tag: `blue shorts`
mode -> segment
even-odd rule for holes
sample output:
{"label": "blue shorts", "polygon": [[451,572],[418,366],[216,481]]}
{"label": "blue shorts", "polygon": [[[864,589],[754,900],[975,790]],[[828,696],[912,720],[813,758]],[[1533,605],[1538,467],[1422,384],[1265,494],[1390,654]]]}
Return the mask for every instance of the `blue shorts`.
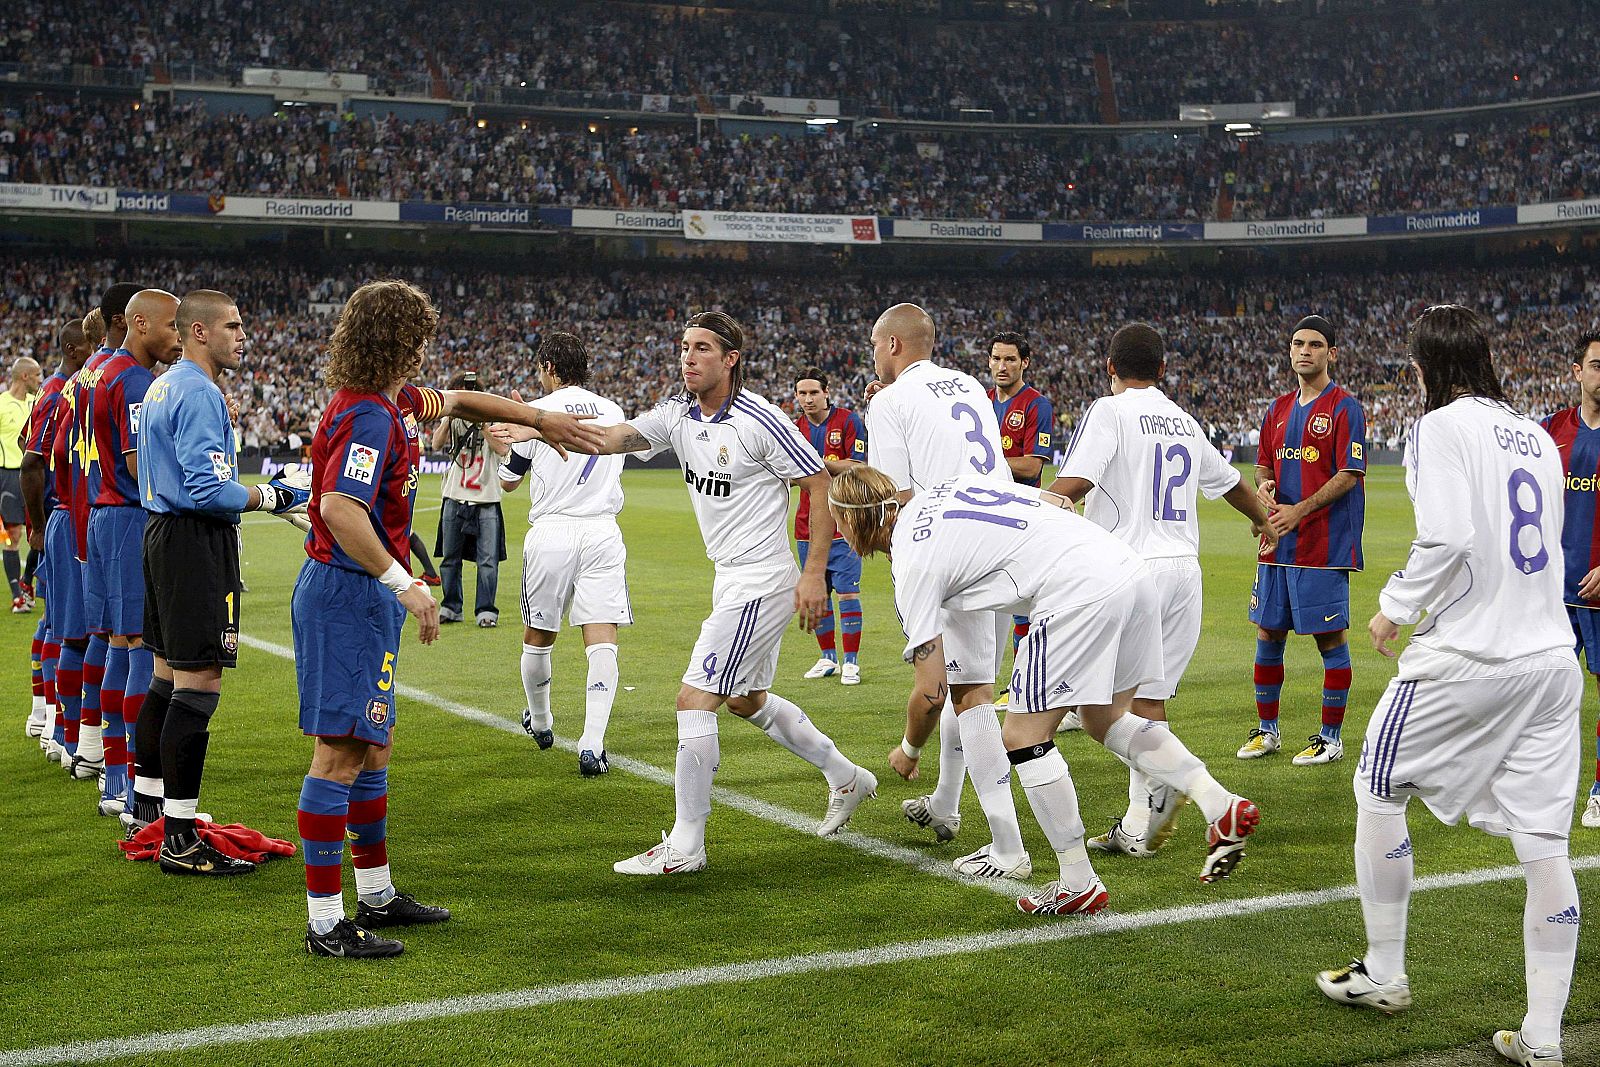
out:
{"label": "blue shorts", "polygon": [[1260,564],[1251,596],[1249,618],[1263,629],[1291,631],[1304,635],[1338,632],[1349,629],[1349,571]]}
{"label": "blue shorts", "polygon": [[300,572],[292,597],[293,642],[300,701],[300,727],[307,736],[352,738],[377,745],[389,744],[395,720],[396,669],[402,628],[407,613],[395,595],[374,577],[308,559]]}
{"label": "blue shorts", "polygon": [[[843,538],[836,538],[832,543],[829,556],[826,581],[829,592],[847,596],[859,596],[862,565],[862,559]],[[797,545],[800,565],[804,568],[808,555],[810,541],[798,541]]]}
{"label": "blue shorts", "polygon": [[1600,609],[1583,608],[1569,605],[1567,609],[1571,621],[1576,643],[1576,651],[1582,654],[1587,670],[1592,674],[1600,674]]}
{"label": "blue shorts", "polygon": [[46,620],[50,631],[58,641],[84,639],[87,635],[81,573],[82,565],[75,557],[75,539],[70,512],[65,509],[56,509],[48,516],[46,528],[45,565],[47,572]]}
{"label": "blue shorts", "polygon": [[142,507],[122,506],[99,506],[91,510],[88,526],[88,564],[84,568],[84,607],[90,632],[132,637],[143,631],[145,588],[143,565],[143,543],[148,514]]}

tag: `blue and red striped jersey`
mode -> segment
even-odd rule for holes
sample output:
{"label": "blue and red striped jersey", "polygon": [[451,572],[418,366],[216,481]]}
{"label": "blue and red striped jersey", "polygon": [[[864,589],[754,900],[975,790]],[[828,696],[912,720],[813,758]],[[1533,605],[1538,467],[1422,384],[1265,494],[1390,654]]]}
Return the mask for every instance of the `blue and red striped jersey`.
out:
{"label": "blue and red striped jersey", "polygon": [[[867,434],[864,424],[855,412],[847,408],[830,407],[822,423],[814,423],[804,413],[795,419],[795,424],[823,460],[853,460],[865,462]],[[810,537],[809,512],[810,492],[802,489],[794,523],[796,541],[808,541]],[[836,533],[835,540],[842,538],[842,534]]]}
{"label": "blue and red striped jersey", "polygon": [[[48,464],[54,424],[62,408],[62,393],[67,377],[59,369],[43,382],[41,393],[30,414],[23,446],[25,452],[43,456]],[[53,478],[46,477],[44,489],[44,507],[47,513],[58,505]]]}
{"label": "blue and red striped jersey", "polygon": [[[1055,419],[1051,402],[1041,393],[1032,387],[1024,385],[1008,400],[999,399],[995,388],[987,389],[987,395],[992,403],[1000,429],[1003,455],[1010,458],[1029,456],[1041,457],[1046,463],[1051,459]],[[1040,486],[1043,470],[1039,475],[1022,483],[1036,487]]]}
{"label": "blue and red striped jersey", "polygon": [[66,388],[69,399],[71,417],[57,434],[68,433],[67,450],[68,476],[72,485],[67,504],[71,516],[75,541],[75,555],[81,561],[87,561],[87,531],[90,509],[100,487],[100,466],[91,429],[93,387],[98,380],[100,368],[118,355],[127,355],[126,350],[119,349],[114,352],[103,345],[83,366]]}
{"label": "blue and red striped jersey", "polygon": [[1596,497],[1600,490],[1600,428],[1591,429],[1584,423],[1578,406],[1556,411],[1540,422],[1558,445],[1565,477],[1565,509],[1562,536],[1562,544],[1565,560],[1564,603],[1575,606],[1600,608],[1600,600],[1583,600],[1577,590],[1588,571],[1600,565],[1600,529],[1597,525]]}
{"label": "blue and red striped jersey", "polygon": [[1298,390],[1280,396],[1270,407],[1261,431],[1257,464],[1269,469],[1277,486],[1276,499],[1281,504],[1295,504],[1312,496],[1342,470],[1358,474],[1356,485],[1340,499],[1302,519],[1296,530],[1281,538],[1274,552],[1259,557],[1262,563],[1314,568],[1359,570],[1363,567],[1364,484],[1366,442],[1364,412],[1356,398],[1332,382],[1310,403],[1299,403]]}
{"label": "blue and red striped jersey", "polygon": [[418,422],[437,418],[443,412],[444,396],[435,390],[406,385],[394,403],[384,394],[337,391],[324,412],[312,441],[313,486],[307,515],[313,525],[305,543],[309,557],[348,570],[365,573],[365,569],[342,550],[321,516],[321,500],[328,492],[352,497],[369,510],[374,531],[392,557],[409,568],[411,524],[421,456]]}
{"label": "blue and red striped jersey", "polygon": [[155,375],[128,352],[121,350],[99,367],[92,391],[89,417],[93,443],[92,454],[97,457],[100,475],[99,490],[90,501],[92,507],[113,506],[136,506],[140,503],[138,481],[128,463],[128,453],[136,451],[142,404]]}

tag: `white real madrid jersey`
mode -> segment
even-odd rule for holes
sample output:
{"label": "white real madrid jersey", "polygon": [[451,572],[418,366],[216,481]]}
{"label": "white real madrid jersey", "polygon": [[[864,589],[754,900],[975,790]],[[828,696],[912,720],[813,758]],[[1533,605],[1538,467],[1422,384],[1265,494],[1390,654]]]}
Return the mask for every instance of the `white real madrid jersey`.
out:
{"label": "white real madrid jersey", "polygon": [[914,496],[900,511],[892,536],[891,563],[896,605],[908,640],[905,655],[940,633],[940,608],[961,611],[991,610],[1023,613],[1046,607],[1052,615],[1103,599],[1132,581],[1145,566],[1129,547],[1077,514],[1041,500],[1040,489],[1012,484],[1003,487],[983,478],[941,482]]}
{"label": "white real madrid jersey", "polygon": [[[546,517],[588,518],[618,515],[624,502],[620,481],[625,455],[587,456],[571,452],[565,461],[553,448],[538,440],[513,445],[514,458],[503,470],[509,478],[527,471],[532,501],[528,516],[530,524]],[[558,389],[532,402],[532,406],[546,410],[593,415],[595,425],[606,426],[622,423],[626,415],[617,403],[580,387],[571,386]]]}
{"label": "white real madrid jersey", "polygon": [[1012,480],[1000,443],[1001,436],[992,404],[981,385],[970,375],[922,360],[908,366],[895,381],[873,396],[866,413],[869,463],[893,479],[898,489],[920,491],[948,479],[994,478],[1010,485]]}
{"label": "white real madrid jersey", "polygon": [[710,560],[722,566],[794,561],[787,534],[790,481],[823,472],[820,458],[786,415],[763,397],[746,390],[736,394],[720,413],[706,414],[690,396],[682,395],[665,400],[647,413],[628,421],[652,446],[646,457],[670,448],[678,458]]}
{"label": "white real madrid jersey", "polygon": [[1085,499],[1084,516],[1129,544],[1143,559],[1199,556],[1199,527],[1195,501],[1200,493],[1213,500],[1231,491],[1241,478],[1208,440],[1199,424],[1156,387],[1131,389],[1095,400],[1081,418],[1057,477],[1081,478],[1095,485]]}
{"label": "white real madrid jersey", "polygon": [[1484,663],[1500,663],[1573,646],[1573,631],[1563,604],[1564,564],[1561,543],[1566,475],[1555,442],[1540,425],[1499,402],[1467,396],[1422,416],[1412,428],[1405,453],[1406,485],[1414,503],[1417,532],[1404,568],[1392,575],[1379,595],[1382,612],[1395,623],[1413,624],[1427,612],[1400,661],[1403,675],[1414,648],[1451,653]]}

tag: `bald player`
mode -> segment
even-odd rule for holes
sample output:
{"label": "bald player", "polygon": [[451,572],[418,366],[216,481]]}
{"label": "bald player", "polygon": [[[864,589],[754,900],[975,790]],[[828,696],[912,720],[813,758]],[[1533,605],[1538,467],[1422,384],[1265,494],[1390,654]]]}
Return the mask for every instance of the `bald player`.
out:
{"label": "bald player", "polygon": [[4,572],[11,591],[13,613],[25,613],[32,610],[33,597],[23,589],[20,548],[25,536],[25,510],[21,487],[23,440],[31,409],[41,384],[41,367],[32,357],[22,356],[12,364],[7,388],[0,395],[0,521],[3,525],[4,545]]}
{"label": "bald player", "polygon": [[[994,409],[982,385],[963,372],[941,367],[931,360],[936,336],[933,320],[921,307],[907,303],[893,306],[880,316],[872,330],[874,368],[883,387],[873,393],[867,416],[870,463],[894,480],[900,504],[934,484],[951,479],[992,479],[1000,489],[1013,485]],[[993,837],[992,843],[952,862],[958,872],[978,877],[1029,877],[1033,868],[1020,836],[1009,765],[994,704],[998,644],[995,612],[940,610],[947,687],[941,694],[939,783],[933,793],[904,802],[902,808],[910,821],[934,831],[939,840],[952,840],[960,826],[959,806],[963,774],[969,772]],[[890,752],[890,763],[905,779],[915,778],[921,749],[904,740]],[[923,698],[915,687],[909,700],[920,704]],[[931,710],[924,706],[911,709],[922,715]]]}

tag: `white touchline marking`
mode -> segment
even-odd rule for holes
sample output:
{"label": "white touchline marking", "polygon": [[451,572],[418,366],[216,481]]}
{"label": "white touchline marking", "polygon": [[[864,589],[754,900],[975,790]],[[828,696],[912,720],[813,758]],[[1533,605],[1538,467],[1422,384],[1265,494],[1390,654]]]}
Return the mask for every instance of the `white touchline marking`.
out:
{"label": "white touchline marking", "polygon": [[[843,844],[873,856],[910,866],[924,873],[1014,899],[1034,888],[1013,880],[976,879],[957,873],[947,861],[849,829],[824,840]],[[713,787],[712,802],[814,837],[819,819],[724,787]],[[525,735],[521,724],[403,683],[395,689],[399,695],[431,706],[462,719],[519,736]],[[671,789],[674,784],[674,772],[625,756],[610,756],[610,766]],[[292,661],[293,649],[241,633],[240,644]],[[577,741],[557,736],[556,747],[577,755]]]}
{"label": "white touchline marking", "polygon": [[[1012,948],[1027,948],[1069,940],[1193,922],[1224,920],[1284,910],[1328,905],[1358,899],[1356,886],[1347,886],[1121,914],[1105,912],[1090,917],[1047,920],[1037,925],[995,932],[903,942],[862,949],[790,956],[626,977],[608,978],[359,1009],[292,1016],[249,1023],[212,1025],[190,1029],[0,1052],[0,1067],[40,1067],[51,1064],[94,1061],[368,1029],[558,1004],[671,992],[684,989],[916,961]],[[1418,878],[1412,893],[1474,886],[1522,878],[1522,867],[1515,865]],[[1575,858],[1572,867],[1580,872],[1600,868],[1600,854]]]}

